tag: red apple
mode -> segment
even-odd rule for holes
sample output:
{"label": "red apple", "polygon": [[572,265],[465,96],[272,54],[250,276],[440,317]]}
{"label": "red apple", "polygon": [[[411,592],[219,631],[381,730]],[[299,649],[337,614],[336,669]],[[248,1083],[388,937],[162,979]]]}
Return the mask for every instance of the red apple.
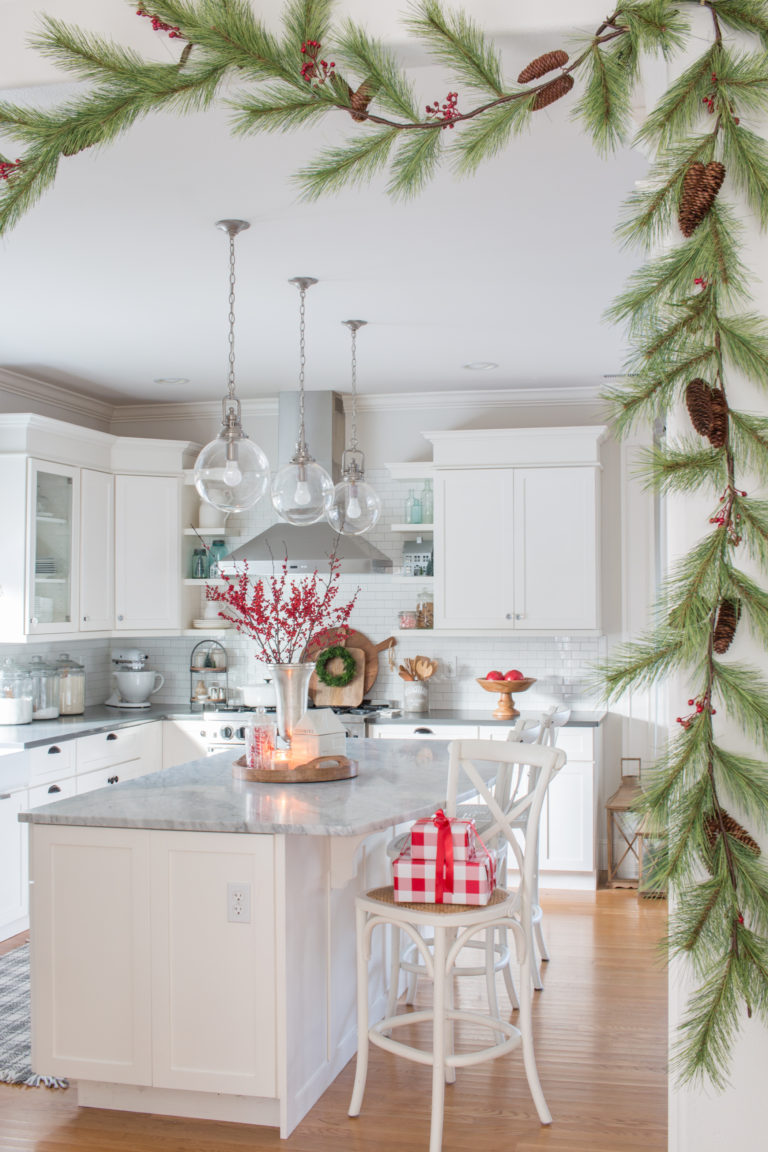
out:
{"label": "red apple", "polygon": [[485,679],[490,680],[500,681],[504,679],[503,675],[500,671],[496,670],[492,670],[486,674]]}
{"label": "red apple", "polygon": [[507,671],[503,678],[506,681],[516,681],[521,680],[525,678],[523,673],[516,669],[512,669],[514,670]]}

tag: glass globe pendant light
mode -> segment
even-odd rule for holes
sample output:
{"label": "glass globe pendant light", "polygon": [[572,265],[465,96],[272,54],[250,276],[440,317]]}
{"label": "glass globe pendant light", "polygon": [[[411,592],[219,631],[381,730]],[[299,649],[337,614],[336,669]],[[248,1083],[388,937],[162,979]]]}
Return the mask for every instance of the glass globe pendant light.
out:
{"label": "glass globe pendant light", "polygon": [[312,277],[297,277],[288,282],[298,285],[300,295],[300,361],[299,384],[299,432],[295,450],[290,462],[277,471],[272,481],[272,501],[275,509],[284,520],[295,525],[309,525],[322,519],[328,509],[333,493],[333,481],[325,469],[317,463],[308,451],[305,435],[304,379],[305,375],[305,298],[307,289],[318,282]]}
{"label": "glass globe pendant light", "polygon": [[253,506],[266,492],[269,481],[269,464],[262,450],[248,438],[242,427],[240,402],[235,396],[234,306],[235,294],[235,260],[234,237],[251,225],[245,220],[219,220],[215,226],[229,234],[229,368],[227,396],[222,399],[222,429],[217,438],[202,449],[195,462],[194,471],[195,486],[202,499],[224,512],[233,513],[241,512]]}
{"label": "glass globe pendant light", "polygon": [[358,329],[368,322],[361,320],[348,320],[341,322],[351,330],[352,354],[352,366],[351,381],[352,385],[351,428],[348,449],[342,454],[342,480],[335,486],[331,504],[326,515],[328,521],[335,530],[345,535],[359,535],[373,527],[379,518],[381,510],[381,500],[371,485],[366,482],[364,476],[365,465],[363,452],[358,448],[357,433],[357,414],[356,410],[357,386],[356,338]]}

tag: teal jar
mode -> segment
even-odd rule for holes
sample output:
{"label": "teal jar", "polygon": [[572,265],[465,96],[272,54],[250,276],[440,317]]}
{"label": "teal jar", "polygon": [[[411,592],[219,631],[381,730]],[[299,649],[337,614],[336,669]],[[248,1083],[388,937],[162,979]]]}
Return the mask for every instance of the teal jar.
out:
{"label": "teal jar", "polygon": [[209,569],[208,574],[209,578],[216,578],[220,576],[220,562],[227,556],[228,552],[224,539],[216,539],[212,541],[209,552]]}

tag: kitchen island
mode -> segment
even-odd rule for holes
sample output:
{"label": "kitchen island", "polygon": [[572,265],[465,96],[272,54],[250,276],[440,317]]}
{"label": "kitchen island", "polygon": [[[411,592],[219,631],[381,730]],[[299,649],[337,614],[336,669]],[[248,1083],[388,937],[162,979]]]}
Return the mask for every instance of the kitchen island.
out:
{"label": "kitchen island", "polygon": [[[447,772],[447,741],[411,742],[360,740],[353,745],[360,772],[355,779],[330,783],[281,786],[247,783],[233,778],[231,751],[21,814],[30,825],[33,1063],[38,1074],[77,1079],[80,1105],[274,1125],[287,1137],[356,1051],[354,899],[357,892],[390,881],[385,847],[398,825],[432,813],[444,800]],[[381,950],[371,961],[371,1012],[383,1014],[386,964]]]}

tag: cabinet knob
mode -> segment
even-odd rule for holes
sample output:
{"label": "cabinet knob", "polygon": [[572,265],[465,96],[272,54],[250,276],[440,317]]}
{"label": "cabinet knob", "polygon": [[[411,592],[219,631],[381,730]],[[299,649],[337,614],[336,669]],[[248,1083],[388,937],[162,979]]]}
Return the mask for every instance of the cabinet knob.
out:
{"label": "cabinet knob", "polygon": [[521,620],[525,618],[525,613],[516,613],[515,615],[515,619],[517,620]]}
{"label": "cabinet knob", "polygon": [[87,622],[89,618],[86,614],[82,618],[83,622]]}
{"label": "cabinet knob", "polygon": [[30,624],[35,625],[39,624],[38,623],[38,618],[34,617],[30,617]]}
{"label": "cabinet knob", "polygon": [[48,748],[47,753],[48,755],[55,754],[60,754],[61,750],[59,746],[53,745]]}
{"label": "cabinet knob", "polygon": [[513,618],[513,614],[511,613],[506,613],[505,619],[510,620]]}
{"label": "cabinet knob", "polygon": [[119,621],[123,621],[124,617],[121,613],[117,616],[117,620]]}
{"label": "cabinet knob", "polygon": [[52,784],[48,789],[48,794],[52,794],[61,792],[61,787],[56,784]]}
{"label": "cabinet knob", "polygon": [[107,734],[106,739],[108,741],[114,741],[118,739],[118,737],[116,733],[111,732]]}
{"label": "cabinet knob", "polygon": [[107,784],[114,784],[118,782],[119,782],[119,778],[116,774],[115,776],[109,777],[107,782],[109,783]]}

